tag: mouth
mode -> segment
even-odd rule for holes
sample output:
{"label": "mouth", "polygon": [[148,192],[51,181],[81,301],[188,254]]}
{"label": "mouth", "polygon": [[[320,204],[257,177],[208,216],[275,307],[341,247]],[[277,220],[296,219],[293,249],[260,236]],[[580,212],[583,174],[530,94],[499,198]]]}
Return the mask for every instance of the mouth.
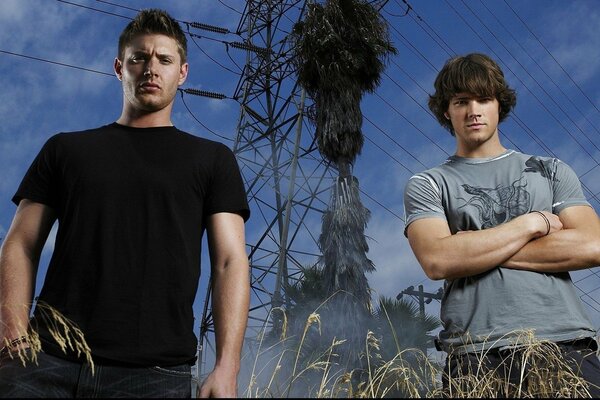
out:
{"label": "mouth", "polygon": [[144,82],[139,85],[140,88],[145,90],[152,91],[161,90],[160,85],[157,84],[152,82]]}
{"label": "mouth", "polygon": [[467,127],[470,128],[479,128],[485,126],[485,124],[483,123],[471,123],[473,124],[468,124]]}

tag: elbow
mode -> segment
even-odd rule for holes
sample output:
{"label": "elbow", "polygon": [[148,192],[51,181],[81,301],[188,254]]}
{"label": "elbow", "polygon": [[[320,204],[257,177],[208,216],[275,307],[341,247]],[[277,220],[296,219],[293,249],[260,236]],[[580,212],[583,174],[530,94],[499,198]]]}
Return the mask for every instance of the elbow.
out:
{"label": "elbow", "polygon": [[428,278],[435,281],[439,280],[448,279],[448,274],[447,270],[446,265],[437,260],[431,259],[429,260],[424,260],[421,264],[423,269],[425,273]]}

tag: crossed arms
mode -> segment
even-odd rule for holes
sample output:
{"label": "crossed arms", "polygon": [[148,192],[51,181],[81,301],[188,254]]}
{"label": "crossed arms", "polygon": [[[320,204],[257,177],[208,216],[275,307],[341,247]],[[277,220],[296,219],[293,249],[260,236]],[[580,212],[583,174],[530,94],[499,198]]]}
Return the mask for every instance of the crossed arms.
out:
{"label": "crossed arms", "polygon": [[568,271],[586,268],[600,264],[600,220],[594,209],[588,206],[573,206],[562,210],[558,215],[547,212],[543,212],[550,223],[550,232],[546,236],[547,226],[545,220],[537,213],[524,214],[508,222],[493,228],[477,231],[467,231],[452,235],[446,221],[440,218],[425,218],[414,221],[407,227],[407,236],[413,252],[428,277],[433,280],[452,279],[480,274],[500,265],[507,268],[528,270],[547,273]]}

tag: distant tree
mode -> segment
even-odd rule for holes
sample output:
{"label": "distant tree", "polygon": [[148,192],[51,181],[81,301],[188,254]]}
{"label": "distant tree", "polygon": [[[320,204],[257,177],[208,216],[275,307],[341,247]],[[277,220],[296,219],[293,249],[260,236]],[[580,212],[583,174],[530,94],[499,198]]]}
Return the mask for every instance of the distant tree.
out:
{"label": "distant tree", "polygon": [[377,330],[379,335],[382,339],[381,348],[381,354],[383,358],[388,360],[395,356],[398,352],[407,349],[427,349],[429,340],[428,333],[440,327],[440,319],[429,314],[421,315],[418,305],[414,302],[406,299],[397,300],[389,297],[381,296],[373,314],[376,321]]}

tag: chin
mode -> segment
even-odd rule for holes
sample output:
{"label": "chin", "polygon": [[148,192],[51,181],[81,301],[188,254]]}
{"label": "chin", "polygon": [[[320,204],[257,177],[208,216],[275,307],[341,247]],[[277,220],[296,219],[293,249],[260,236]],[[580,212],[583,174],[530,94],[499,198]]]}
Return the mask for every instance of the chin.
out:
{"label": "chin", "polygon": [[159,111],[165,108],[167,104],[154,102],[144,101],[139,101],[138,104],[138,109],[142,110],[146,112],[154,112]]}

